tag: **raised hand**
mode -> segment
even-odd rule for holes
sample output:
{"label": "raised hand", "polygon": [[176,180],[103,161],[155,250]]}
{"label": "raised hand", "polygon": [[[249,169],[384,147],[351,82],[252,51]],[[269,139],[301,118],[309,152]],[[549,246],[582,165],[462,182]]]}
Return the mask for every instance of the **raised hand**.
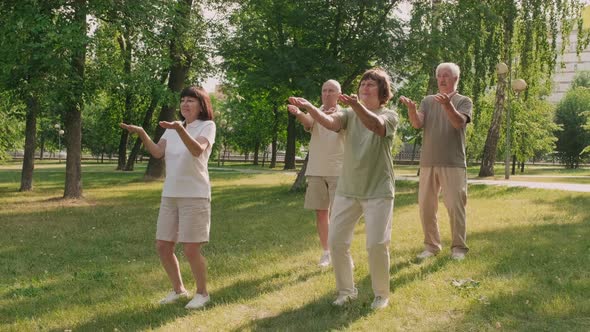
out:
{"label": "raised hand", "polygon": [[356,94],[351,94],[350,96],[345,94],[341,94],[339,97],[339,101],[345,105],[350,106],[355,106],[360,105],[360,103]]}
{"label": "raised hand", "polygon": [[306,109],[313,106],[310,102],[303,98],[299,97],[289,97],[288,100],[290,104],[300,108],[304,108]]}
{"label": "raised hand", "polygon": [[434,97],[436,101],[443,105],[443,106],[448,105],[449,105],[452,97],[457,94],[457,91],[453,91],[453,92],[447,94],[443,93],[439,93]]}
{"label": "raised hand", "polygon": [[160,121],[159,124],[162,127],[166,129],[172,129],[176,130],[182,128],[182,122],[180,121],[174,121],[170,122],[166,121]]}
{"label": "raised hand", "polygon": [[303,112],[296,106],[292,105],[287,105],[288,109],[289,112],[295,116]]}
{"label": "raised hand", "polygon": [[409,111],[416,111],[416,103],[412,100],[411,99],[404,96],[399,97],[399,101],[407,107]]}
{"label": "raised hand", "polygon": [[120,128],[121,128],[128,131],[129,133],[133,133],[138,134],[143,130],[143,128],[139,126],[131,125],[123,123],[120,123]]}

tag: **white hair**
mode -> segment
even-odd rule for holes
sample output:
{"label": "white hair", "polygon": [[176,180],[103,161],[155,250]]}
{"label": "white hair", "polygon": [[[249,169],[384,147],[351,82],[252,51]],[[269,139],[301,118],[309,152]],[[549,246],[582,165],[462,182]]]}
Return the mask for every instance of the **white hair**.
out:
{"label": "white hair", "polygon": [[438,76],[439,71],[443,69],[448,69],[450,70],[452,75],[457,78],[457,79],[454,86],[454,90],[457,90],[458,82],[459,84],[460,73],[460,69],[458,65],[454,63],[450,62],[446,62],[444,63],[440,63],[437,67],[435,73],[436,76]]}
{"label": "white hair", "polygon": [[341,92],[341,86],[339,82],[333,79],[330,79],[326,81],[324,84],[328,83],[332,84],[337,87],[338,92]]}

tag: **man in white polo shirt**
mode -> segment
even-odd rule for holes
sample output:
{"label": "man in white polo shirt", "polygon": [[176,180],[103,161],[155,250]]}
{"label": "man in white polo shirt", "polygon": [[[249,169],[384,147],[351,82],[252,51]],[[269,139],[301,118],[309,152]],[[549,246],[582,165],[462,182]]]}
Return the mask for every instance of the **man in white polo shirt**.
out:
{"label": "man in white polo shirt", "polygon": [[[333,202],[339,175],[342,170],[342,163],[344,147],[344,135],[327,129],[316,122],[310,115],[303,112],[297,107],[293,105],[288,105],[289,110],[304,126],[306,131],[311,131],[311,139],[309,145],[309,158],[305,175],[308,183],[304,205],[304,209],[316,210],[316,217],[317,229],[323,251],[318,266],[325,267],[330,266],[330,253],[328,247],[329,212]],[[327,80],[322,87],[322,106],[318,109],[325,114],[334,113],[340,109],[337,103],[341,90],[340,84],[334,80]]]}

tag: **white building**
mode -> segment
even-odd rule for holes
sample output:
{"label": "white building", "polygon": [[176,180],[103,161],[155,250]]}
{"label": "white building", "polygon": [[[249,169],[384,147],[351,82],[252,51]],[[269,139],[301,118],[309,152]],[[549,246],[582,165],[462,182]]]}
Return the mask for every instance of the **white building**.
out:
{"label": "white building", "polygon": [[[563,55],[558,57],[556,68],[553,78],[553,88],[552,93],[547,100],[554,103],[558,103],[565,95],[570,88],[577,71],[590,71],[590,47],[588,47],[581,52],[578,57],[576,53],[577,41],[577,28],[569,35],[569,44]],[[590,5],[583,10],[583,28],[586,29],[590,28]],[[561,49],[561,40],[558,40],[557,48]]]}

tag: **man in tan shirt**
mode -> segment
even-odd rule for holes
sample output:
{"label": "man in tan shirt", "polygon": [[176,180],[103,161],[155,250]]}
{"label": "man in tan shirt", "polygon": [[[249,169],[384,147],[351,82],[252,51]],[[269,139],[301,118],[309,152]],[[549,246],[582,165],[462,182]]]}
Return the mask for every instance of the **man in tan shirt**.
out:
{"label": "man in tan shirt", "polygon": [[[331,262],[328,244],[329,212],[333,203],[338,179],[342,170],[342,163],[344,147],[344,136],[341,132],[337,133],[329,130],[317,123],[310,115],[303,112],[297,107],[293,105],[288,105],[289,112],[293,114],[304,126],[305,130],[311,132],[311,139],[309,145],[309,158],[305,174],[308,182],[304,205],[304,209],[316,210],[316,217],[317,229],[323,251],[318,266],[325,267],[329,266]],[[334,80],[328,80],[323,84],[321,93],[322,105],[319,110],[326,114],[334,113],[340,109],[337,103],[341,90],[340,84]]]}
{"label": "man in tan shirt", "polygon": [[406,97],[400,97],[400,101],[408,107],[408,113],[411,124],[415,129],[424,128],[424,134],[420,160],[419,195],[420,215],[423,227],[425,250],[416,257],[422,259],[437,255],[442,248],[437,220],[438,200],[439,193],[442,189],[444,203],[448,211],[451,227],[452,236],[451,257],[457,260],[462,260],[469,249],[466,243],[466,212],[467,192],[465,142],[465,133],[466,125],[470,122],[472,114],[472,102],[470,98],[458,94],[457,89],[460,73],[459,67],[453,63],[441,63],[436,70],[436,75],[439,93],[435,95],[426,96],[422,101],[417,112],[415,102]]}

